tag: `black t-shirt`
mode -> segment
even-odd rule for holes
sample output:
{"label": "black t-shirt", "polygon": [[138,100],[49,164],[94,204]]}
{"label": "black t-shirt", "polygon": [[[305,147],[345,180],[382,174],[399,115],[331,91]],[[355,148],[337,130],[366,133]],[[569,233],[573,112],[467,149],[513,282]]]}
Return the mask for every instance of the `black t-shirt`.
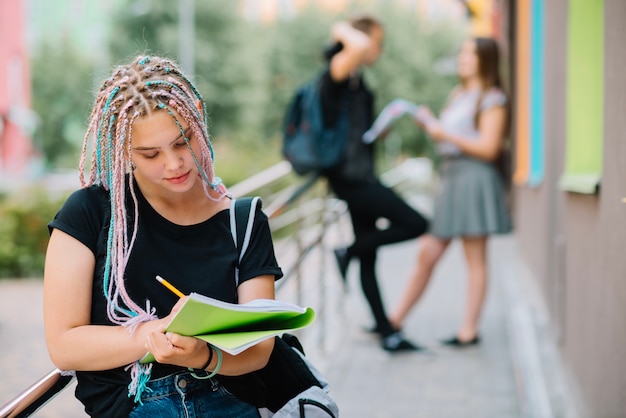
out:
{"label": "black t-shirt", "polygon": [[[126,289],[134,302],[145,308],[147,299],[158,316],[165,317],[179,298],[155,280],[156,275],[162,276],[184,293],[196,292],[231,303],[236,303],[235,268],[237,264],[238,253],[231,237],[229,211],[223,210],[207,220],[195,225],[183,226],[172,223],[157,213],[142,195],[139,188],[135,187],[138,199],[139,221],[136,240],[129,258],[125,273]],[[90,249],[96,257],[93,284],[91,319],[92,324],[112,325],[107,316],[103,282],[110,217],[110,194],[99,185],[74,191],[49,225],[50,230],[56,228],[71,235]],[[132,410],[133,404],[128,395],[129,373],[122,367],[112,370],[93,372],[77,372],[76,396],[85,406],[86,411],[93,416],[123,416]],[[239,266],[239,283],[261,275],[273,275],[278,279],[283,276],[275,257],[267,216],[259,208],[256,213],[249,246]],[[153,363],[152,378],[162,377],[181,370],[178,366]],[[126,197],[130,231],[134,220],[133,201],[128,190]]]}
{"label": "black t-shirt", "polygon": [[338,183],[366,181],[371,182],[375,181],[374,158],[374,144],[365,144],[362,140],[362,135],[372,126],[374,119],[373,107],[374,101],[373,95],[364,82],[362,76],[351,77],[344,81],[334,82],[328,69],[322,74],[320,94],[325,127],[334,127],[341,112],[348,112],[348,121],[349,125],[345,160],[341,166],[326,173],[331,185]]}

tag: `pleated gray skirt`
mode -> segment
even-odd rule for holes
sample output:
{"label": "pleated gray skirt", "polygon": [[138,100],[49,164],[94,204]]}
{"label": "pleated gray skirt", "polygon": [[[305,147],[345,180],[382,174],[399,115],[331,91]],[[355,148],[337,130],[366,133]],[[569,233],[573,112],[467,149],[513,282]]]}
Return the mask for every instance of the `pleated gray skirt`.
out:
{"label": "pleated gray skirt", "polygon": [[443,159],[441,170],[442,178],[441,189],[435,201],[434,211],[429,232],[433,235],[442,238],[452,238],[462,236],[481,236],[495,234],[503,234],[511,231],[511,222],[506,202],[504,185],[501,177],[492,164],[473,158],[464,156]]}

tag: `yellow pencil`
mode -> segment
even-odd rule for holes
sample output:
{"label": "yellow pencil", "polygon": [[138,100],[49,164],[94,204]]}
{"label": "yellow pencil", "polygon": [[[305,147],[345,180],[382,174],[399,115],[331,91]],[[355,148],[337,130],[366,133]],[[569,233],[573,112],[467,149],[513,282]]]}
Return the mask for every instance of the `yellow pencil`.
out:
{"label": "yellow pencil", "polygon": [[185,296],[183,293],[173,286],[173,285],[163,278],[157,274],[156,279],[158,281],[171,291],[176,295],[181,298]]}

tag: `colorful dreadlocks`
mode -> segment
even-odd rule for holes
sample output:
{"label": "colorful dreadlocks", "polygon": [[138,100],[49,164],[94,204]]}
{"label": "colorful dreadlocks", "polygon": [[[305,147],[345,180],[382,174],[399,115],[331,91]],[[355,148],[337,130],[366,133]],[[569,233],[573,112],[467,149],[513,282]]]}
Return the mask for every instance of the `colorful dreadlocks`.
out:
{"label": "colorful dreadlocks", "polygon": [[[202,178],[208,197],[208,188],[218,191],[221,200],[227,193],[219,178],[214,175],[213,165],[214,155],[207,129],[207,115],[203,105],[200,110],[198,104],[203,104],[202,96],[188,78],[184,76],[175,63],[167,59],[142,55],[129,65],[118,67],[110,78],[105,80],[97,96],[84,140],[80,162],[80,180],[82,186],[100,185],[109,191],[111,216],[107,244],[107,256],[103,280],[104,293],[107,300],[107,314],[112,323],[127,326],[132,333],[139,323],[156,318],[148,302],[145,308],[138,305],[129,296],[124,285],[124,271],[137,233],[138,217],[137,199],[133,184],[133,172],[129,169],[131,162],[132,126],[137,117],[149,116],[155,111],[167,111],[172,117],[185,140]],[[145,385],[150,376],[150,366],[142,366],[137,363],[131,366],[132,381],[128,392],[138,400]],[[129,186],[134,205],[134,224],[130,232],[127,220],[127,211],[125,194],[127,173],[130,177]],[[200,159],[193,151],[189,143],[189,139],[175,113],[189,126],[192,134],[200,144]],[[88,180],[85,180],[85,164],[88,148],[91,152],[91,163]]]}

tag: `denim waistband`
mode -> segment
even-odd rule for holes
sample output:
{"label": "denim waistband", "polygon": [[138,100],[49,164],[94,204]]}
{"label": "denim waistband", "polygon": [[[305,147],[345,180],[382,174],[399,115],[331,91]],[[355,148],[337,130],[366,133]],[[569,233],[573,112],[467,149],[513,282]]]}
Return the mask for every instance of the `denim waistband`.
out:
{"label": "denim waistband", "polygon": [[[214,378],[199,379],[187,371],[183,371],[173,374],[152,380],[147,383],[147,389],[142,397],[143,401],[155,398],[167,396],[176,393],[181,394],[185,394],[198,389],[207,387],[211,387],[213,391],[217,391],[219,387],[219,382]],[[198,374],[199,378],[204,375]]]}

